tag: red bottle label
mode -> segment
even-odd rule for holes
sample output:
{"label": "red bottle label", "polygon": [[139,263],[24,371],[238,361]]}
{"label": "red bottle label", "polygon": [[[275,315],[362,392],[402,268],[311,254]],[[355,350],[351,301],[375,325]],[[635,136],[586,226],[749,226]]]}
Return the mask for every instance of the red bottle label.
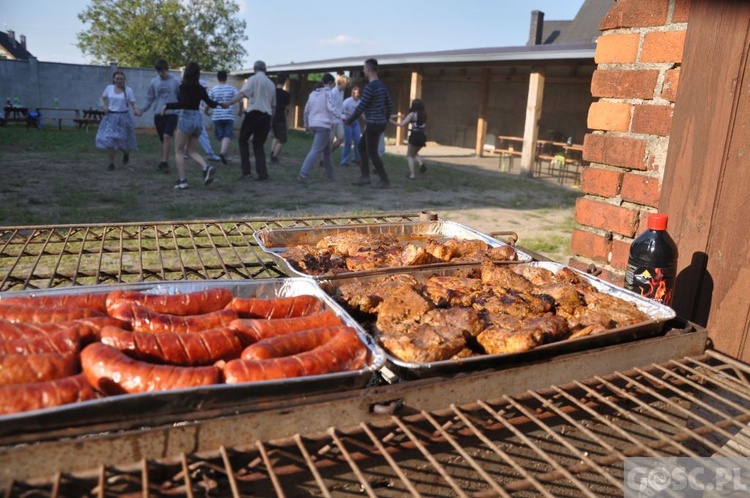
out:
{"label": "red bottle label", "polygon": [[667,305],[671,304],[674,285],[674,268],[662,267],[645,267],[631,264],[627,264],[625,279],[625,288],[645,297]]}

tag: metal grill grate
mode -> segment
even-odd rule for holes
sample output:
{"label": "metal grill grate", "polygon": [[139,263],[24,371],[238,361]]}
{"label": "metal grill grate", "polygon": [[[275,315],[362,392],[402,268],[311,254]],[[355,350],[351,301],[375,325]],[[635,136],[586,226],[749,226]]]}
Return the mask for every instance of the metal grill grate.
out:
{"label": "metal grill grate", "polygon": [[421,214],[405,213],[385,213],[377,215],[354,217],[315,217],[178,222],[162,222],[143,224],[66,225],[50,227],[0,227],[0,268],[4,269],[0,277],[0,291],[50,288],[60,286],[129,283],[147,281],[198,279],[234,279],[267,278],[285,276],[259,248],[253,237],[254,231],[266,228],[281,228],[385,222],[400,222],[418,220]]}
{"label": "metal grill grate", "polygon": [[710,350],[705,355],[680,359],[624,372],[619,372],[491,400],[404,415],[387,417],[382,423],[363,422],[352,427],[332,427],[327,432],[267,441],[244,440],[210,454],[180,454],[168,459],[144,460],[128,467],[122,462],[109,462],[93,471],[74,475],[61,473],[40,482],[15,482],[6,488],[5,496],[107,496],[118,495],[165,496],[410,496],[623,496],[623,459],[634,456],[750,456],[749,422],[750,418],[750,367]]}

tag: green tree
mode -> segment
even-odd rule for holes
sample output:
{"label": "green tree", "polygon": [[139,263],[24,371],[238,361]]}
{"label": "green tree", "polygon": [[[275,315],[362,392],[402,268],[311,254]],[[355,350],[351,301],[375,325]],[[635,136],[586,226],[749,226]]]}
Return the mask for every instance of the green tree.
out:
{"label": "green tree", "polygon": [[204,70],[232,69],[240,65],[247,53],[240,43],[247,39],[245,35],[246,21],[236,18],[240,6],[233,0],[192,0],[184,3],[179,0],[92,0],[90,5],[77,16],[88,28],[77,34],[79,49],[95,63],[105,64],[116,60],[121,66],[142,67],[151,67],[156,58],[163,57],[174,67],[184,66],[191,61],[198,62]]}

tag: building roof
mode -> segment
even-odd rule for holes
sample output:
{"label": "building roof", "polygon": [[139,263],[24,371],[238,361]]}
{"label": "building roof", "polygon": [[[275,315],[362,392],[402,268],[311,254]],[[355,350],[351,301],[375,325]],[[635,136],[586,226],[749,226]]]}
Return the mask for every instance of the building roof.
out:
{"label": "building roof", "polygon": [[4,32],[0,31],[0,45],[6,52],[10,54],[11,58],[19,60],[26,60],[33,56],[26,48],[25,36],[22,36],[20,42],[15,39],[15,33],[12,31]]}

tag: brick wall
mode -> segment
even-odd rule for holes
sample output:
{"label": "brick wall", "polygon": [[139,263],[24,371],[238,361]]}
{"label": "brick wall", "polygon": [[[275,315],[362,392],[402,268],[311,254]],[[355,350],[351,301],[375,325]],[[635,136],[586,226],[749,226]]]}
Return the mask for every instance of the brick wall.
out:
{"label": "brick wall", "polygon": [[582,189],[585,195],[577,202],[575,218],[579,226],[572,234],[571,246],[574,256],[568,264],[583,270],[593,263],[603,270],[603,278],[622,284],[631,241],[645,229],[646,215],[656,211],[660,197],[673,110],[677,89],[690,5],[690,0],[619,0],[600,23],[602,34],[598,41],[595,56],[597,67],[592,79],[591,92],[596,101],[589,107],[588,126],[592,131],[585,136],[583,158],[591,163],[582,173]]}

